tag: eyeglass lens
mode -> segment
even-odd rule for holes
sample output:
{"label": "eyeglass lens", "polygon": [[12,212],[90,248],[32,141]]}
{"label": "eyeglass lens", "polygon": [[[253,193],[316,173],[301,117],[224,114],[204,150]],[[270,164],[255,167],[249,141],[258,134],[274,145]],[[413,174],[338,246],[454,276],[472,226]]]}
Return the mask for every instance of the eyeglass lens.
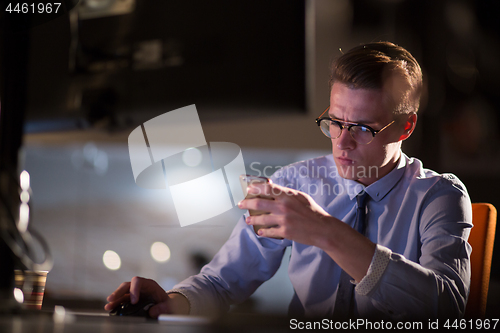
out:
{"label": "eyeglass lens", "polygon": [[[373,134],[369,129],[364,126],[360,125],[352,125],[348,126],[351,137],[358,143],[362,144],[366,144],[370,143],[373,139]],[[327,119],[323,119],[320,123],[320,127],[322,131],[327,137],[335,139],[340,137],[342,129],[340,124],[336,122],[331,121]]]}

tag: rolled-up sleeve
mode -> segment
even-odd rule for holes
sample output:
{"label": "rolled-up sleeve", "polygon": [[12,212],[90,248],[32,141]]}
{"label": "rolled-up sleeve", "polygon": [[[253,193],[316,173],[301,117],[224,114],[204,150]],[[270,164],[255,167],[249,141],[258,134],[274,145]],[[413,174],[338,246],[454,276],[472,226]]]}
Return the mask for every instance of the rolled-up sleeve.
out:
{"label": "rolled-up sleeve", "polygon": [[387,264],[377,283],[373,283],[372,289],[364,292],[377,309],[394,319],[409,318],[455,318],[463,316],[469,291],[470,279],[470,258],[471,248],[467,241],[472,225],[472,210],[470,200],[463,186],[457,179],[451,176],[444,178],[428,191],[420,209],[420,221],[419,230],[421,243],[419,261],[414,262],[397,253],[391,253]]}

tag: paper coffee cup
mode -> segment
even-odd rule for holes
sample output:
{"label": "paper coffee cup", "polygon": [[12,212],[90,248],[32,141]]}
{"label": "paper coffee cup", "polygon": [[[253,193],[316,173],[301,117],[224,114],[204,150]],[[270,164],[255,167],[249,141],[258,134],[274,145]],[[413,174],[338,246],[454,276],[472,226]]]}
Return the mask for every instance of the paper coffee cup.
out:
{"label": "paper coffee cup", "polygon": [[23,304],[25,308],[30,309],[41,310],[43,301],[47,276],[48,271],[29,271],[15,270],[15,287],[19,289],[23,292],[24,298]]}

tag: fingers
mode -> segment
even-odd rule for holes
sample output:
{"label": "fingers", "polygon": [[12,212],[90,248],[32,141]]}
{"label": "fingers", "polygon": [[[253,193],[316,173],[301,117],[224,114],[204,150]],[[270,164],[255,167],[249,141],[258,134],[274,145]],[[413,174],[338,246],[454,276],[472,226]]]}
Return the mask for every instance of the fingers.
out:
{"label": "fingers", "polygon": [[153,280],[140,277],[135,277],[131,279],[130,286],[130,293],[131,303],[134,304],[138,301],[140,296],[147,296],[153,298],[154,302],[159,303],[164,301],[169,298],[166,293],[163,289],[157,282]]}
{"label": "fingers", "polygon": [[127,298],[129,297],[132,304],[136,304],[139,298],[141,292],[141,288],[145,279],[139,277],[135,277],[129,282],[124,282],[107,298],[108,302],[114,302],[119,299],[122,299],[124,295],[128,295]]}
{"label": "fingers", "polygon": [[152,297],[155,302],[159,303],[164,301],[168,298],[165,292],[155,281],[136,276],[132,278],[130,282],[123,282],[112,294],[107,297],[108,304],[104,305],[106,310],[111,310],[119,304],[126,301],[130,301],[132,304],[136,304],[141,296]]}
{"label": "fingers", "polygon": [[238,203],[238,207],[242,209],[247,209],[253,211],[258,211],[260,215],[263,212],[280,215],[286,213],[284,212],[298,208],[296,205],[309,206],[309,201],[301,196],[300,192],[297,194],[292,192],[289,194],[282,194],[274,200],[271,200],[263,198],[252,198],[243,200]]}
{"label": "fingers", "polygon": [[124,282],[111,294],[107,297],[107,301],[110,302],[114,301],[122,297],[126,294],[129,294],[130,286],[130,282]]}
{"label": "fingers", "polygon": [[238,207],[242,209],[248,209],[253,215],[252,211],[259,211],[254,213],[256,214],[273,213],[277,211],[277,207],[274,202],[274,200],[265,199],[259,198],[253,198],[251,199],[247,199],[243,200],[238,203]]}
{"label": "fingers", "polygon": [[245,218],[245,222],[250,225],[255,225],[267,227],[275,227],[279,225],[279,218],[280,217],[271,215],[263,214],[264,215],[253,216],[249,216]]}
{"label": "fingers", "polygon": [[120,304],[124,302],[128,302],[130,299],[129,294],[127,294],[117,299],[106,304],[104,307],[105,310],[110,311],[112,310]]}
{"label": "fingers", "polygon": [[247,189],[248,193],[257,196],[262,196],[275,198],[280,196],[283,192],[286,192],[287,188],[282,187],[278,185],[271,183],[253,183],[255,184],[250,184]]}
{"label": "fingers", "polygon": [[124,282],[111,294],[107,297],[107,299],[108,303],[104,306],[105,310],[110,311],[123,302],[129,301],[130,297],[129,290],[130,292],[130,282]]}
{"label": "fingers", "polygon": [[285,238],[283,234],[282,229],[281,227],[270,227],[268,228],[262,228],[258,230],[257,234],[262,237],[276,238],[278,239]]}
{"label": "fingers", "polygon": [[282,187],[278,185],[265,183],[253,184],[249,185],[248,189],[248,193],[251,197],[243,200],[238,203],[239,208],[244,209],[248,209],[269,212],[274,212],[274,209],[276,206],[274,202],[276,198],[280,198],[289,189]]}
{"label": "fingers", "polygon": [[146,279],[141,278],[136,276],[131,279],[130,286],[130,302],[135,305],[138,301],[141,293],[141,287],[143,287],[143,285]]}
{"label": "fingers", "polygon": [[248,188],[248,194],[250,194],[254,197],[261,197],[267,199],[274,199],[275,201],[292,202],[295,200],[297,200],[303,204],[308,204],[309,200],[306,194],[297,190],[296,190],[271,183],[260,183],[256,184],[251,184]]}

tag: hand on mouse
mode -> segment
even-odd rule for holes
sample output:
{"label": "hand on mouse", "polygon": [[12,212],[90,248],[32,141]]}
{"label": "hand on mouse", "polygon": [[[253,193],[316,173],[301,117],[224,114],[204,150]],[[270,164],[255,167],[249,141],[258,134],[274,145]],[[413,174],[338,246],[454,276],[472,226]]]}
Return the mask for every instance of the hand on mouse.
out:
{"label": "hand on mouse", "polygon": [[150,297],[157,303],[149,309],[149,314],[152,318],[156,318],[161,314],[189,314],[190,305],[188,301],[183,295],[176,293],[168,294],[153,280],[140,277],[135,277],[130,280],[132,281],[122,283],[112,294],[107,297],[108,304],[105,305],[105,310],[109,311],[113,309],[122,302],[130,301],[133,305],[137,303],[140,297]]}

